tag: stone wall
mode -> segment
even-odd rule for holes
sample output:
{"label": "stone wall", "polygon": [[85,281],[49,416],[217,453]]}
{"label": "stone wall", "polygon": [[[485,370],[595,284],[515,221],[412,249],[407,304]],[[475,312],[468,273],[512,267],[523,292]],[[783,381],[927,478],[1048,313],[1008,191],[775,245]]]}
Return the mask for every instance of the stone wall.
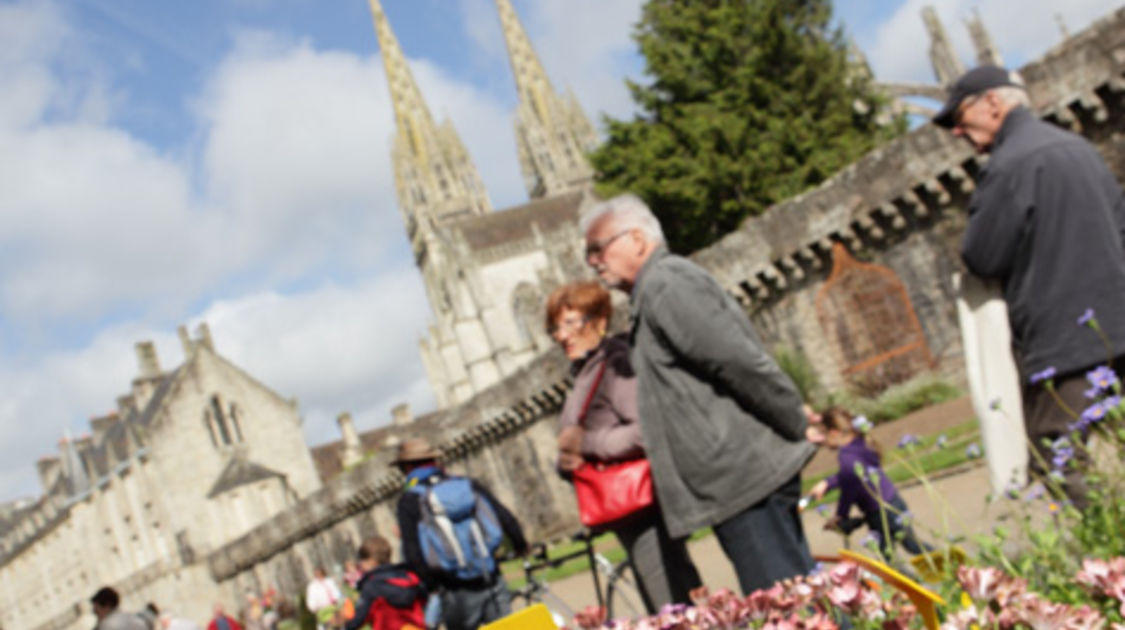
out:
{"label": "stone wall", "polygon": [[[872,152],[821,186],[750,220],[718,243],[695,255],[746,308],[768,341],[802,348],[814,363],[824,383],[831,387],[843,382],[833,340],[827,338],[817,318],[815,299],[831,268],[830,251],[839,242],[858,257],[891,268],[903,282],[938,368],[957,375],[961,362],[950,275],[959,268],[957,245],[964,222],[963,208],[983,162],[946,132],[927,124]],[[405,433],[424,435],[442,445],[450,469],[479,477],[521,517],[533,539],[548,539],[574,529],[576,521],[570,490],[552,472],[554,419],[567,390],[566,363],[559,353],[547,353],[498,385],[476,395],[466,403],[422,420]],[[402,478],[387,468],[388,456],[384,454],[348,471],[287,512],[211,554],[207,561],[211,574],[229,594],[270,583],[288,592],[297,592],[313,565],[342,562],[361,537],[373,532],[394,535],[393,509]],[[1106,18],[1022,70],[1034,104],[1048,118],[1092,138],[1119,175],[1125,175],[1125,141],[1121,135],[1125,61],[1125,9]]]}

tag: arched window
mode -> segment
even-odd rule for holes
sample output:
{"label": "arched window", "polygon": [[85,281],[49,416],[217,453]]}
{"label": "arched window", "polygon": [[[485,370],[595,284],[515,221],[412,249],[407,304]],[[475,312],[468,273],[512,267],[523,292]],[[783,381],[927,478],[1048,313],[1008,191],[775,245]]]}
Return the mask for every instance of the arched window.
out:
{"label": "arched window", "polygon": [[230,445],[232,441],[230,432],[223,411],[218,395],[214,395],[211,400],[211,415],[215,427],[223,445]]}
{"label": "arched window", "polygon": [[244,442],[244,435],[241,426],[241,411],[237,404],[232,402],[229,407],[229,413],[232,425],[238,442]]}
{"label": "arched window", "polygon": [[211,412],[209,409],[205,409],[203,415],[203,421],[213,446],[217,447],[218,443],[215,431]]}

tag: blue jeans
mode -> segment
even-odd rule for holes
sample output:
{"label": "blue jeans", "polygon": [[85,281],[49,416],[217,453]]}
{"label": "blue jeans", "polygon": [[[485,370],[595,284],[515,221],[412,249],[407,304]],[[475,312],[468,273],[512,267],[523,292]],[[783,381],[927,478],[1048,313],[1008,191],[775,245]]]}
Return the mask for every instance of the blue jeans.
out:
{"label": "blue jeans", "polygon": [[815,566],[797,510],[797,504],[800,498],[800,478],[799,473],[761,501],[738,514],[712,527],[724,552],[733,564],[743,595],[769,587],[780,580],[810,573]]}
{"label": "blue jeans", "polygon": [[493,622],[511,613],[511,596],[506,583],[502,576],[496,575],[493,585],[477,587],[444,587],[441,593],[441,601],[442,617],[446,630],[476,630],[481,625]]}

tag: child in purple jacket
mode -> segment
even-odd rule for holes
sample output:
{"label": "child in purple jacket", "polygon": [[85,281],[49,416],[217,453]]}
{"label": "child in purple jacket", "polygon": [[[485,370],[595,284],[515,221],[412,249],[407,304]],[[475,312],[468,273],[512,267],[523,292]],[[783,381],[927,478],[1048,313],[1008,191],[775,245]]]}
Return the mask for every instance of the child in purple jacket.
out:
{"label": "child in purple jacket", "polygon": [[824,444],[837,451],[839,472],[813,486],[811,493],[816,500],[832,489],[837,487],[840,491],[836,513],[825,525],[825,529],[842,529],[848,532],[858,525],[847,526],[855,521],[848,516],[853,506],[858,507],[863,516],[860,522],[866,523],[884,557],[890,557],[894,539],[898,540],[909,553],[917,555],[929,549],[918,541],[909,522],[910,515],[906,505],[882,468],[880,447],[873,437],[868,436],[855,425],[856,421],[867,422],[861,417],[857,418],[842,408],[834,407],[823,412]]}

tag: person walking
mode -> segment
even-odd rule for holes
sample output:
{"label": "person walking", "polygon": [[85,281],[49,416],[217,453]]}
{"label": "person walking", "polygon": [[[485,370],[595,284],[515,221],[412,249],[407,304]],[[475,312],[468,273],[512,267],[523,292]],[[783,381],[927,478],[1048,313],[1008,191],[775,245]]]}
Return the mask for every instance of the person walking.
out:
{"label": "person walking", "polygon": [[[564,404],[559,419],[559,469],[567,478],[582,464],[597,466],[641,459],[645,456],[637,410],[636,376],[629,362],[629,344],[624,336],[605,336],[613,310],[609,292],[596,282],[576,282],[559,287],[549,296],[546,306],[546,321],[549,332],[572,363],[573,387]],[[654,614],[663,604],[690,603],[690,590],[701,586],[701,580],[688,552],[685,539],[672,539],[664,525],[658,506],[654,504],[609,526],[624,547],[641,586],[641,593],[649,613]]]}
{"label": "person walking", "polygon": [[318,628],[323,629],[325,624],[320,620],[334,613],[343,598],[333,579],[327,577],[324,568],[319,566],[314,569],[314,577],[306,587],[305,606],[318,619]]}
{"label": "person walking", "polygon": [[[955,82],[944,105],[933,121],[971,144],[977,152],[990,155],[969,202],[968,223],[962,243],[961,258],[973,275],[1000,281],[1008,307],[1014,354],[1022,376],[1025,428],[1033,449],[1030,469],[1041,476],[1049,472],[1043,464],[1053,460],[1050,443],[1079,429],[1086,435],[1080,413],[1089,406],[1087,373],[1096,366],[1109,364],[1119,371],[1125,364],[1125,308],[1120,297],[1125,293],[1125,200],[1121,186],[1092,145],[1082,137],[1042,121],[1031,111],[1029,99],[1018,76],[1003,68],[985,65],[970,70]],[[1063,466],[1063,492],[1080,510],[1089,503],[1083,471],[1089,461],[1085,449],[1079,448],[1075,464]],[[1086,326],[1096,315],[1098,333]]]}
{"label": "person walking", "polygon": [[226,614],[224,606],[220,603],[215,603],[213,607],[213,615],[211,621],[208,623],[207,630],[243,630],[242,625],[234,618]]}
{"label": "person walking", "polygon": [[493,556],[506,536],[515,552],[523,556],[528,547],[519,523],[513,514],[477,481],[466,477],[448,475],[439,464],[440,454],[424,437],[406,439],[400,446],[394,464],[406,475],[406,486],[396,508],[396,516],[402,539],[403,556],[408,567],[421,578],[429,592],[440,592],[442,619],[447,630],[472,630],[511,613],[511,595]]}
{"label": "person walking", "polygon": [[808,573],[814,565],[797,511],[800,494],[800,472],[816,450],[806,439],[809,422],[796,387],[764,349],[746,313],[711,275],[691,261],[667,252],[660,223],[641,199],[628,193],[591,206],[580,221],[586,244],[586,260],[606,285],[630,293],[632,362],[637,374],[637,402],[643,437],[668,535],[678,539],[711,525],[726,555],[732,561],[743,593],[767,588],[778,580]]}
{"label": "person walking", "polygon": [[392,548],[389,542],[381,536],[374,536],[362,542],[357,554],[363,574],[359,582],[359,598],[354,617],[348,621],[337,615],[336,624],[346,630],[358,630],[364,626],[374,630],[403,630],[409,628],[423,629],[427,626],[424,609],[427,598],[427,592],[416,574],[408,570],[405,565],[391,563]]}
{"label": "person walking", "polygon": [[882,451],[878,442],[855,425],[857,418],[842,408],[833,406],[821,414],[824,431],[824,444],[837,452],[838,472],[819,482],[810,491],[810,495],[818,501],[831,489],[839,489],[836,514],[825,523],[825,529],[838,529],[850,534],[850,514],[852,507],[857,507],[862,515],[861,522],[867,525],[874,536],[880,553],[886,558],[891,558],[893,545],[897,542],[909,553],[916,555],[928,550],[918,541],[910,522],[909,509],[882,467]]}
{"label": "person walking", "polygon": [[116,590],[108,586],[99,589],[90,599],[93,612],[97,620],[95,630],[150,630],[147,621],[138,614],[126,612],[119,609],[120,597]]}

